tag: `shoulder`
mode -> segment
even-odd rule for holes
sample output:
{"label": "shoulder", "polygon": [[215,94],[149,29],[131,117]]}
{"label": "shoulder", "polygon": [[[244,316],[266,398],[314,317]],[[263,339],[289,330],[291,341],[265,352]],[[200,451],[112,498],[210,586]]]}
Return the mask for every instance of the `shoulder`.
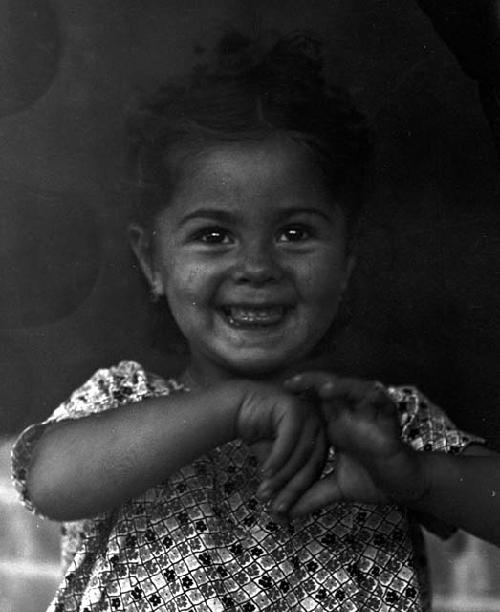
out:
{"label": "shoulder", "polygon": [[458,453],[471,443],[484,444],[484,439],[460,430],[447,415],[445,411],[431,401],[418,389],[414,386],[408,385],[388,387],[389,395],[398,406],[402,430],[402,438],[416,450],[439,451]]}
{"label": "shoulder", "polygon": [[99,369],[85,382],[72,393],[69,398],[58,407],[48,421],[57,421],[67,418],[76,418],[118,407],[124,404],[141,401],[150,397],[164,396],[184,388],[175,379],[167,379],[149,372],[139,363],[135,361],[124,360],[113,366]]}
{"label": "shoulder", "polygon": [[428,411],[429,405],[431,405],[429,401],[415,386],[409,385],[404,385],[400,386],[391,386],[387,387],[388,394],[394,402],[398,405],[401,421],[403,426],[416,417],[420,413]]}
{"label": "shoulder", "polygon": [[417,420],[421,421],[448,420],[447,416],[443,410],[428,399],[417,387],[410,385],[405,385],[401,386],[391,386],[386,388],[392,400],[397,404],[400,415],[401,423],[403,427]]}
{"label": "shoulder", "polygon": [[98,370],[85,382],[72,393],[68,399],[59,405],[53,413],[45,422],[33,425],[24,430],[17,439],[12,449],[12,479],[22,501],[29,509],[33,509],[27,488],[26,475],[32,460],[33,452],[38,441],[50,424],[66,420],[73,420],[117,408],[123,405],[152,397],[164,396],[184,389],[183,385],[172,379],[166,379],[148,372],[136,361],[121,361],[116,365]]}

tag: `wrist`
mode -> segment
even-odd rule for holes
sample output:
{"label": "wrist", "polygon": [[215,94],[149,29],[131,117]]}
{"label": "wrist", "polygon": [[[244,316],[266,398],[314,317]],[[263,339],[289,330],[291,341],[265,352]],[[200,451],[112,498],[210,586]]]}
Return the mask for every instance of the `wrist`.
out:
{"label": "wrist", "polygon": [[272,391],[271,387],[265,383],[261,383],[249,380],[242,379],[232,381],[232,398],[231,402],[234,411],[233,416],[233,438],[239,438],[250,444],[269,438],[271,429],[272,409],[267,409],[269,398]]}
{"label": "wrist", "polygon": [[462,469],[463,462],[461,457],[452,455],[448,453],[435,451],[436,452],[421,452],[417,453],[421,462],[423,473],[423,479],[425,483],[423,494],[412,506],[415,510],[423,512],[434,513],[436,507],[442,504],[443,496],[447,496],[447,492],[457,486],[461,489],[463,488],[464,476]]}
{"label": "wrist", "polygon": [[417,507],[424,503],[429,494],[430,486],[430,471],[426,457],[429,453],[420,452],[402,444],[395,457],[382,468],[382,472],[377,479],[381,490],[395,503],[417,509]]}
{"label": "wrist", "polygon": [[212,388],[212,392],[214,395],[213,402],[215,409],[215,415],[216,425],[221,433],[224,442],[228,442],[240,437],[239,432],[239,419],[241,411],[247,392],[247,388],[246,381],[233,379],[219,383]]}
{"label": "wrist", "polygon": [[404,495],[400,502],[409,507],[415,510],[423,510],[431,496],[433,472],[434,467],[433,454],[429,452],[417,451],[413,449],[408,449],[413,467],[412,471],[413,475],[408,484],[408,488],[405,490]]}

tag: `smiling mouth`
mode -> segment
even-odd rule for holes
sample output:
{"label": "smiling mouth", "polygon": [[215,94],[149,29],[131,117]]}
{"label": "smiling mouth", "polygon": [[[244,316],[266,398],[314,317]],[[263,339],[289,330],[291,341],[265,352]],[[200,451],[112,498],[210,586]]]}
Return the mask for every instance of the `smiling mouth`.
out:
{"label": "smiling mouth", "polygon": [[228,323],[232,326],[242,328],[269,327],[281,323],[286,313],[287,308],[283,306],[267,306],[263,307],[251,306],[226,306],[221,309]]}

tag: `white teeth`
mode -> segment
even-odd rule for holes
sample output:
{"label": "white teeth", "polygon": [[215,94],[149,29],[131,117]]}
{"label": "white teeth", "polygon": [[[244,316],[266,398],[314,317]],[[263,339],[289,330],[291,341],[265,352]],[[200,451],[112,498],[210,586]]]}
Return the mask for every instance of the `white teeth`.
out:
{"label": "white teeth", "polygon": [[281,318],[284,311],[283,307],[248,308],[242,307],[229,307],[226,311],[231,322],[245,324],[265,324],[269,325],[278,322]]}

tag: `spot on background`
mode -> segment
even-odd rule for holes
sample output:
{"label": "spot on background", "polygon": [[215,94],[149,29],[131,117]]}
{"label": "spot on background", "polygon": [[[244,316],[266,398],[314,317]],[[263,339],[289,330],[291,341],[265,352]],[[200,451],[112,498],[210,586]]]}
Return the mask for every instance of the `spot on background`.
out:
{"label": "spot on background", "polygon": [[100,258],[100,237],[94,211],[88,202],[82,201],[76,193],[35,193],[21,185],[0,181],[2,220],[0,231],[0,329],[24,328],[45,325],[68,316],[80,306],[92,290],[99,272]]}
{"label": "spot on background", "polygon": [[26,349],[18,342],[0,331],[0,414],[2,418],[0,422],[0,437],[6,433],[7,415],[10,427],[17,431],[25,425],[25,414],[29,413],[34,403],[34,369]]}
{"label": "spot on background", "polygon": [[60,51],[60,36],[55,11],[48,0],[0,0],[0,117],[20,111],[28,107],[48,90],[56,73]]}

